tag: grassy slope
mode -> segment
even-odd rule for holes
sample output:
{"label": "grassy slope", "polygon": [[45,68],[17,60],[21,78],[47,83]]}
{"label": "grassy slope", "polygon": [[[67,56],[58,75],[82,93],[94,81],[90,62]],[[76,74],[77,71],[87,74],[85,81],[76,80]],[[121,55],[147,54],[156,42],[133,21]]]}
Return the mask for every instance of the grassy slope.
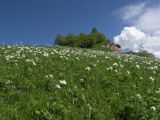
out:
{"label": "grassy slope", "polygon": [[[114,54],[100,51],[84,50],[80,49],[64,48],[38,47],[17,47],[0,47],[0,118],[6,120],[42,120],[65,120],[105,120],[118,119],[127,120],[150,119],[158,120],[160,117],[160,100],[159,96],[160,90],[159,88],[160,84],[160,61],[155,59],[147,58],[143,58],[135,56]],[[65,80],[67,85],[60,83],[60,80]],[[58,84],[61,88],[57,88]]]}
{"label": "grassy slope", "polygon": [[90,49],[96,50],[107,51],[111,51],[109,52],[113,51],[109,48],[107,48],[103,47],[105,48],[101,47],[106,44],[106,42],[102,42],[102,43],[97,44],[93,46],[94,47]]}

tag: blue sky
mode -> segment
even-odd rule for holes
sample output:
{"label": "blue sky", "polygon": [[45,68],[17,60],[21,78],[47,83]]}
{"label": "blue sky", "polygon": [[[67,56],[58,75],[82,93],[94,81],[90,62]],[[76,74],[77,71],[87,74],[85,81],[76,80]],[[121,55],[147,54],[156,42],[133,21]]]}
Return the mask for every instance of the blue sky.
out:
{"label": "blue sky", "polygon": [[[109,39],[113,39],[113,37],[119,34],[125,25],[121,20],[117,14],[117,11],[123,7],[133,3],[133,0],[0,0],[0,43],[13,44],[22,42],[24,44],[31,44],[50,45],[52,44],[56,34],[60,33],[64,35],[68,33],[73,33],[77,34],[80,32],[84,32],[89,33],[93,27],[97,27],[98,30],[104,33]],[[142,2],[146,0],[134,0],[134,3]],[[153,1],[156,2],[157,0]]]}

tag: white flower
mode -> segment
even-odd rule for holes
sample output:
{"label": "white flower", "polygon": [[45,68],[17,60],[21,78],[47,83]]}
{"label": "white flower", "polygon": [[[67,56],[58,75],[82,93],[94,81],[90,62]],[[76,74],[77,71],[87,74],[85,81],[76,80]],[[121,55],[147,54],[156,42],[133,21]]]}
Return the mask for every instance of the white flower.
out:
{"label": "white flower", "polygon": [[79,61],[79,58],[77,56],[76,59],[77,60]]}
{"label": "white flower", "polygon": [[155,79],[152,77],[149,78],[153,83]]}
{"label": "white flower", "polygon": [[135,95],[140,99],[142,98],[140,94],[139,93]]}
{"label": "white flower", "polygon": [[65,80],[60,80],[59,82],[64,85],[66,85],[67,84]]}
{"label": "white flower", "polygon": [[43,57],[48,57],[50,55],[47,53],[42,54],[45,56]]}
{"label": "white flower", "polygon": [[106,69],[108,70],[113,70],[113,67],[109,67],[109,68]]}
{"label": "white flower", "polygon": [[121,68],[125,67],[123,66],[125,65],[120,65]]}
{"label": "white flower", "polygon": [[136,65],[136,68],[140,69],[140,66],[138,65]]}
{"label": "white flower", "polygon": [[153,105],[151,108],[153,111],[156,111],[156,109]]}
{"label": "white flower", "polygon": [[32,61],[32,63],[35,67],[36,65],[35,61]]}
{"label": "white flower", "polygon": [[80,82],[84,82],[84,79],[80,79]]}
{"label": "white flower", "polygon": [[151,92],[148,88],[147,92],[150,93]]}
{"label": "white flower", "polygon": [[159,94],[160,92],[160,88],[156,91],[155,92]]}
{"label": "white flower", "polygon": [[53,78],[53,75],[51,74],[48,76],[51,78]]}
{"label": "white flower", "polygon": [[25,58],[25,56],[26,55],[22,54],[22,57]]}
{"label": "white flower", "polygon": [[60,85],[56,85],[56,88],[61,89],[61,86]]}
{"label": "white flower", "polygon": [[155,67],[153,68],[158,70],[158,67],[157,66],[153,66]]}
{"label": "white flower", "polygon": [[51,74],[49,75],[45,75],[46,78],[53,78],[53,75]]}
{"label": "white flower", "polygon": [[12,84],[12,81],[10,80],[8,80],[4,83],[7,85]]}
{"label": "white flower", "polygon": [[156,74],[156,71],[153,71],[154,74]]}
{"label": "white flower", "polygon": [[4,57],[6,58],[5,59],[8,61],[13,58],[14,58],[14,56],[8,55]]}
{"label": "white flower", "polygon": [[140,77],[141,80],[144,80],[142,79],[144,78]]}
{"label": "white flower", "polygon": [[33,59],[29,60],[31,59],[26,59],[26,62],[30,62],[31,63],[35,66],[36,66],[36,63]]}
{"label": "white flower", "polygon": [[114,63],[113,66],[118,66],[118,64],[116,63]]}
{"label": "white flower", "polygon": [[96,67],[96,64],[93,64],[94,67]]}
{"label": "white flower", "polygon": [[45,74],[45,78],[48,78],[50,76],[46,75]]}
{"label": "white flower", "polygon": [[85,68],[85,70],[90,71],[91,69],[89,66]]}

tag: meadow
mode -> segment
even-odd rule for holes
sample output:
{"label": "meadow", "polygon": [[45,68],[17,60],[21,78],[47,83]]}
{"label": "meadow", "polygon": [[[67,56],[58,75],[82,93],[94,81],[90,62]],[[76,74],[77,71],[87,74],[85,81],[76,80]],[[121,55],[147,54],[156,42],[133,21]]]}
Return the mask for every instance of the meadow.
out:
{"label": "meadow", "polygon": [[95,50],[63,47],[20,46],[17,45],[13,46],[0,46],[0,119],[3,120],[160,120],[160,59],[156,58],[142,57],[134,55],[120,54]]}

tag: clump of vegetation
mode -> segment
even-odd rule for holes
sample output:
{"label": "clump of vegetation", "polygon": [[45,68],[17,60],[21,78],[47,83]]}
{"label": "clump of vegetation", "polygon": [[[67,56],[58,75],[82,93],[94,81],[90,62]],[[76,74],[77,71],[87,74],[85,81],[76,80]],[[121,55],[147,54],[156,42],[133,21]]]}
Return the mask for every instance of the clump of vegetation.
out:
{"label": "clump of vegetation", "polygon": [[160,118],[160,64],[160,59],[143,57],[135,55],[120,54],[94,50],[64,47],[49,47],[5,46],[1,46],[0,49],[0,119],[5,120],[159,120]]}
{"label": "clump of vegetation", "polygon": [[155,57],[153,54],[148,52],[149,51],[143,50],[138,51],[140,52],[131,52],[133,51],[127,53],[129,54],[138,55],[138,56],[145,57]]}
{"label": "clump of vegetation", "polygon": [[121,48],[121,45],[118,44],[114,44],[119,48]]}
{"label": "clump of vegetation", "polygon": [[149,53],[149,52],[145,50],[142,50],[136,54],[143,57],[156,57],[151,53]]}
{"label": "clump of vegetation", "polygon": [[96,28],[93,28],[90,34],[80,33],[79,35],[75,35],[71,33],[70,32],[67,36],[63,36],[59,34],[56,37],[55,42],[57,45],[66,46],[76,47],[87,48],[91,48],[95,45],[100,43],[109,42],[103,33],[98,32]]}

